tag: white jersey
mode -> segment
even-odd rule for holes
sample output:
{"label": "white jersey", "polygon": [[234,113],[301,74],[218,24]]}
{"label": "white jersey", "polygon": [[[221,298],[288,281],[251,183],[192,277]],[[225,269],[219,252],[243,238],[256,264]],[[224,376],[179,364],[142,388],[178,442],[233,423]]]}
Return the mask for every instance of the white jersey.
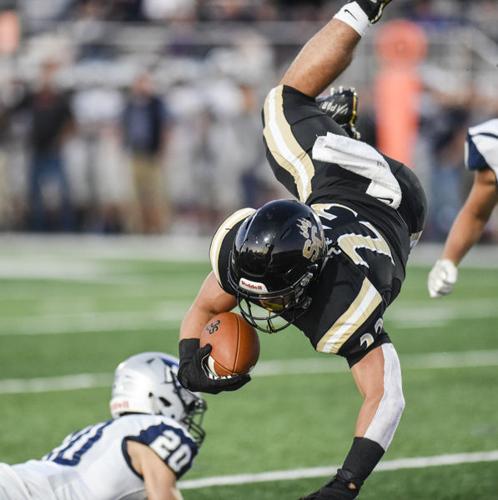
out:
{"label": "white jersey", "polygon": [[466,165],[469,170],[481,170],[486,168],[490,168],[494,171],[498,181],[498,118],[487,121],[474,127],[469,128],[467,138],[465,150],[465,161]]}
{"label": "white jersey", "polygon": [[11,466],[0,464],[0,500],[137,500],[146,498],[143,479],[132,468],[126,449],[126,441],[131,440],[150,446],[179,479],[189,469],[198,450],[197,445],[186,429],[168,417],[153,415],[132,414],[90,426],[66,437],[62,444],[40,460],[31,460],[25,463]]}

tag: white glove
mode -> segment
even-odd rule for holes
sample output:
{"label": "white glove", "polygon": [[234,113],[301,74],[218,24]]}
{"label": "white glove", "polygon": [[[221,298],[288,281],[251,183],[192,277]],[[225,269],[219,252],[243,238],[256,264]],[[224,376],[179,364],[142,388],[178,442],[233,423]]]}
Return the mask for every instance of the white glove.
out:
{"label": "white glove", "polygon": [[441,259],[436,262],[428,276],[428,290],[431,298],[440,297],[451,293],[458,277],[458,269],[451,260],[445,259]]}

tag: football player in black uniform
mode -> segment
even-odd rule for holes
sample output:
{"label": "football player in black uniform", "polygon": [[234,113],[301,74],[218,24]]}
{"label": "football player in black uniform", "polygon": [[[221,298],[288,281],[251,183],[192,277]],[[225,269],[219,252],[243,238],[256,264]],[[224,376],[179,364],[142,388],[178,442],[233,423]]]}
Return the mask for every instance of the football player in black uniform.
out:
{"label": "football player in black uniform", "polygon": [[341,468],[330,482],[305,498],[311,500],[353,499],[390,444],[404,408],[400,366],[396,351],[383,327],[383,313],[400,291],[410,250],[421,234],[425,217],[425,196],[415,175],[406,167],[357,139],[354,123],[356,111],[356,95],[350,90],[341,90],[325,98],[317,98],[351,61],[354,48],[369,25],[379,20],[387,0],[356,0],[345,5],[324,28],[307,43],[285,74],[279,85],[269,92],[263,109],[264,135],[268,159],[276,177],[298,200],[275,200],[258,209],[243,209],[230,216],[217,231],[212,241],[210,256],[213,269],[185,317],[181,327],[179,379],[184,386],[194,391],[217,392],[237,389],[249,381],[248,375],[215,380],[203,366],[211,347],[199,348],[199,334],[212,315],[239,307],[246,320],[264,331],[275,332],[292,323],[303,332],[317,351],[341,355],[346,358],[363,401],[357,420],[352,446]]}

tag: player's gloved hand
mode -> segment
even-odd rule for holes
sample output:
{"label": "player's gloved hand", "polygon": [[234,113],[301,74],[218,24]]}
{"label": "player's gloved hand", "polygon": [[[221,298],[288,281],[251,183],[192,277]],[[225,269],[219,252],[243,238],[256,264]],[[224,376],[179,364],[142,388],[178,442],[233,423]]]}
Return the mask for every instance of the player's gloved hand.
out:
{"label": "player's gloved hand", "polygon": [[332,87],[328,96],[319,96],[316,100],[320,109],[333,119],[346,132],[348,136],[354,139],[358,140],[362,137],[355,127],[358,113],[358,95],[353,87],[341,87],[336,88]]}
{"label": "player's gloved hand", "polygon": [[355,1],[365,13],[371,23],[376,23],[381,19],[385,6],[391,2],[391,0],[355,0]]}
{"label": "player's gloved hand", "polygon": [[187,339],[182,339],[179,344],[179,363],[178,378],[182,386],[194,392],[203,392],[215,394],[224,391],[233,391],[238,389],[250,381],[250,375],[238,375],[216,379],[210,378],[205,365],[208,356],[211,351],[211,347],[209,344],[201,348],[199,339],[191,338]]}
{"label": "player's gloved hand", "polygon": [[450,259],[441,259],[436,262],[429,274],[428,279],[428,290],[431,298],[440,297],[451,293],[458,277],[458,269]]}

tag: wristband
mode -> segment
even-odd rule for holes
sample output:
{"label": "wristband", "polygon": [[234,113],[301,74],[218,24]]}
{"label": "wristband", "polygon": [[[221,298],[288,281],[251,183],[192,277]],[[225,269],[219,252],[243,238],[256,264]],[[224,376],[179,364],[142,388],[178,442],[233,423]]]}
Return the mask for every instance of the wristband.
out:
{"label": "wristband", "polygon": [[353,29],[361,36],[363,36],[370,23],[369,19],[367,15],[359,5],[358,3],[353,1],[344,5],[335,15],[334,18],[339,20],[350,26]]}

